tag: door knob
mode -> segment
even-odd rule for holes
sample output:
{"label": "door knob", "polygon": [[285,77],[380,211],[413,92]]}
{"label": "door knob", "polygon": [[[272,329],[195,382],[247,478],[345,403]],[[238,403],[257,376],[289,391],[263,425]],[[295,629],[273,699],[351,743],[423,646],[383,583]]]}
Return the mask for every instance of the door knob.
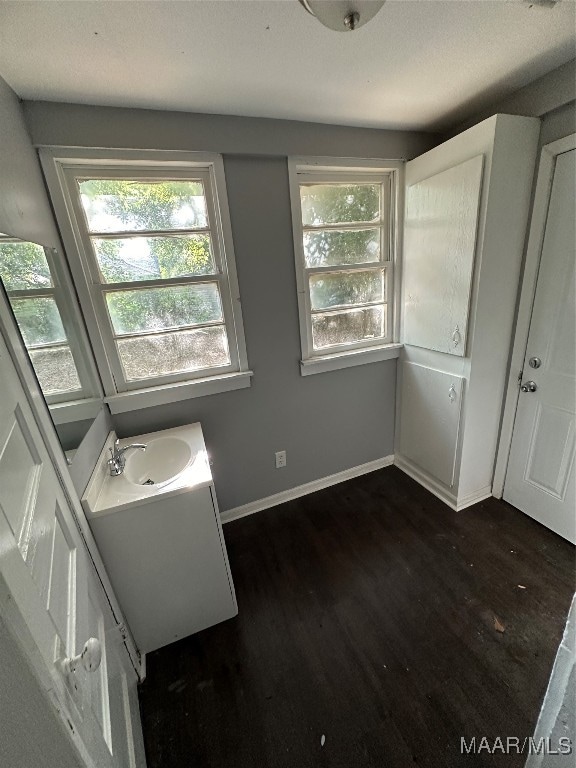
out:
{"label": "door knob", "polygon": [[529,366],[534,369],[538,369],[541,365],[541,359],[538,357],[534,356],[529,359]]}
{"label": "door knob", "polygon": [[75,672],[80,665],[84,668],[86,672],[94,672],[99,668],[102,656],[102,650],[100,642],[97,638],[92,637],[87,640],[80,654],[74,657],[67,657],[62,663],[62,668],[65,674],[69,675]]}
{"label": "door knob", "polygon": [[533,381],[527,381],[521,385],[521,390],[524,392],[534,392],[537,390],[537,386],[535,382]]}

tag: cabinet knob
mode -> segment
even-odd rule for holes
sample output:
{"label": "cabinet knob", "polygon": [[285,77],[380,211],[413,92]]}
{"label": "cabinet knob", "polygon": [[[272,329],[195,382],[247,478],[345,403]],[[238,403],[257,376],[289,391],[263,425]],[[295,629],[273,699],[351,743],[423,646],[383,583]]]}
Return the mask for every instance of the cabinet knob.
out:
{"label": "cabinet knob", "polygon": [[460,344],[461,340],[461,334],[458,326],[457,325],[452,335],[452,339],[454,346],[455,347],[456,347]]}
{"label": "cabinet knob", "polygon": [[451,403],[452,403],[456,400],[457,394],[454,385],[451,385],[451,386],[448,392],[448,396]]}

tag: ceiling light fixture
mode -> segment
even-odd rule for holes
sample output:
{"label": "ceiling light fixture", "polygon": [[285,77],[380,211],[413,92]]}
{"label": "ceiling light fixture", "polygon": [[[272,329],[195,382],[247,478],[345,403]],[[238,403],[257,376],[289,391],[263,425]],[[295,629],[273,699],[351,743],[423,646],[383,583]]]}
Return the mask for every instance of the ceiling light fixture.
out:
{"label": "ceiling light fixture", "polygon": [[384,4],[385,0],[299,0],[300,4],[312,15],[316,17],[327,28],[337,31],[353,31],[364,25],[375,16]]}

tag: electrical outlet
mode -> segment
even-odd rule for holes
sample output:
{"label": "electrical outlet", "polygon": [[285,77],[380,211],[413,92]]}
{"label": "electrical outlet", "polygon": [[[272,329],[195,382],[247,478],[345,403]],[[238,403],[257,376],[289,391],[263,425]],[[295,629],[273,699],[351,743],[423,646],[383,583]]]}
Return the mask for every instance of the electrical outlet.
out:
{"label": "electrical outlet", "polygon": [[277,470],[278,468],[282,468],[286,466],[287,459],[286,458],[286,451],[279,451],[275,453],[276,466]]}

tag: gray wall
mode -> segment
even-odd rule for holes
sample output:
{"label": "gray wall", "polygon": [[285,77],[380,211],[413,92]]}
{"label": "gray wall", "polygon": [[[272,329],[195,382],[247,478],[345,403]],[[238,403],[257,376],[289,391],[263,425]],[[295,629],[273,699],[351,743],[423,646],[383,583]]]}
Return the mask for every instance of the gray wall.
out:
{"label": "gray wall", "polygon": [[472,112],[465,120],[456,122],[446,133],[447,139],[480,122],[491,115],[499,113],[538,117],[546,119],[551,115],[566,108],[573,111],[576,98],[576,59],[573,59],[506,97],[491,102],[479,111]]}
{"label": "gray wall", "polygon": [[[201,422],[212,459],[216,488],[222,511],[393,453],[395,382],[395,360],[304,377],[299,374],[300,344],[286,158],[225,157],[225,165],[249,362],[254,374],[251,388],[182,402],[112,417],[120,435],[126,436],[196,421]],[[275,470],[274,451],[287,450],[287,468]]]}
{"label": "gray wall", "polygon": [[34,143],[73,146],[193,150],[226,154],[259,155],[281,155],[298,154],[395,159],[402,158],[409,159],[431,148],[437,141],[436,134],[348,127],[284,120],[108,107],[102,107],[46,102],[24,102],[26,121]]}
{"label": "gray wall", "polygon": [[[0,77],[0,232],[55,248],[60,249],[59,237],[37,156],[26,127],[22,107],[16,95]],[[84,488],[94,465],[88,469],[88,461],[96,458],[105,440],[98,426],[90,432],[88,443],[83,450],[78,452],[79,462],[72,473],[75,484],[80,493]],[[63,431],[69,435],[78,432],[76,424],[62,426]],[[100,427],[105,423],[102,419],[98,423]]]}
{"label": "gray wall", "polygon": [[[255,372],[251,388],[113,416],[118,435],[127,436],[197,421],[202,423],[212,460],[220,507],[222,511],[391,454],[393,449],[395,382],[395,360],[303,377],[299,374],[300,346],[292,232],[286,155],[311,154],[384,158],[411,158],[436,144],[435,135],[330,126],[287,121],[55,104],[41,102],[24,104],[29,129],[35,143],[103,147],[199,150],[223,153],[250,368]],[[274,452],[287,450],[287,468],[275,470]]]}
{"label": "gray wall", "polygon": [[37,157],[28,135],[21,106],[17,97],[4,80],[0,77],[0,232],[27,240],[37,242],[49,247],[58,247],[58,237],[44,185]]}

